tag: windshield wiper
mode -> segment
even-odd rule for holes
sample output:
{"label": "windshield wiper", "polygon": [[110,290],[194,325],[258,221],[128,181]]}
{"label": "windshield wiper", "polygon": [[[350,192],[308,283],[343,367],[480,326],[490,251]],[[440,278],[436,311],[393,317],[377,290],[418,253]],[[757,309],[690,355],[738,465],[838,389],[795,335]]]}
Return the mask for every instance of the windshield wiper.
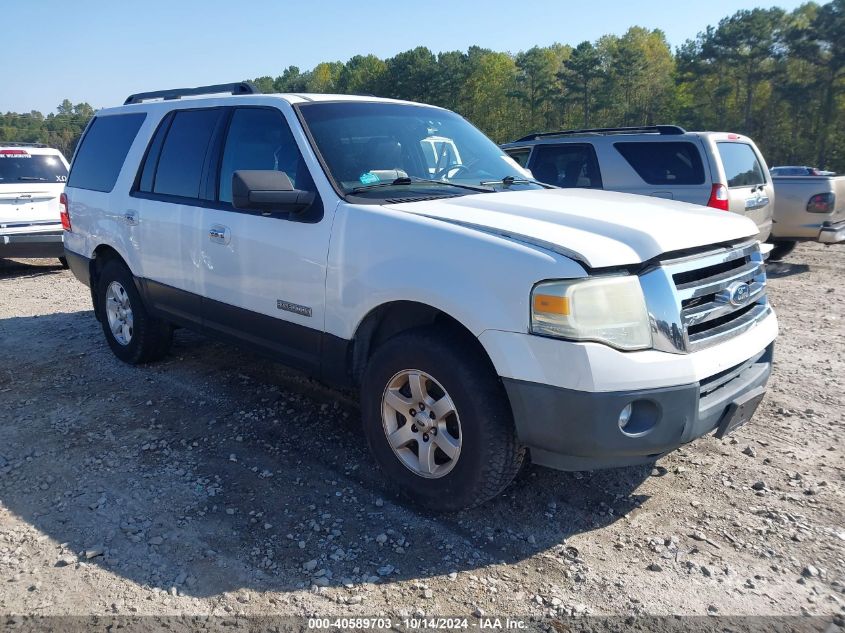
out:
{"label": "windshield wiper", "polygon": [[535,184],[543,186],[545,188],[554,188],[552,186],[534,179],[530,179],[512,176],[507,176],[499,180],[480,181],[480,185],[504,185],[505,187],[509,187],[514,184]]}
{"label": "windshield wiper", "polygon": [[354,187],[349,193],[353,194],[396,185],[409,185],[419,183],[443,185],[460,188],[477,192],[489,193],[494,191],[490,188],[456,183],[432,179],[426,179],[414,177],[399,177],[392,181],[386,182],[375,183],[368,185]]}

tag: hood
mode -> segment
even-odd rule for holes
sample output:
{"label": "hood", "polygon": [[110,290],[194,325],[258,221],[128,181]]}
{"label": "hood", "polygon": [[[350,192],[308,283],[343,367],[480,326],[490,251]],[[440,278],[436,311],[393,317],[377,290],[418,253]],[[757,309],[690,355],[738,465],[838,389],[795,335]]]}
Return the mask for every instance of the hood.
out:
{"label": "hood", "polygon": [[540,246],[578,260],[592,268],[633,265],[649,260],[664,253],[752,237],[758,235],[758,228],[751,220],[730,212],[712,210],[701,206],[646,196],[584,189],[521,191],[471,195],[447,199],[393,204],[391,208],[449,222]]}

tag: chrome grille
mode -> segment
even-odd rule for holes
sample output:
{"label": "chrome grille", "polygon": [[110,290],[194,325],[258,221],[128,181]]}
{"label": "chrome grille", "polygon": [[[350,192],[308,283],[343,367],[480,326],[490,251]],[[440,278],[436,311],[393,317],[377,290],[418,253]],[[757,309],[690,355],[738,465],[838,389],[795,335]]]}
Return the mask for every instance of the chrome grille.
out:
{"label": "chrome grille", "polygon": [[696,351],[727,340],[749,329],[768,315],[770,310],[766,296],[766,279],[764,263],[757,241],[733,247],[661,262],[658,267],[642,275],[641,279],[651,315],[656,349],[679,353]]}

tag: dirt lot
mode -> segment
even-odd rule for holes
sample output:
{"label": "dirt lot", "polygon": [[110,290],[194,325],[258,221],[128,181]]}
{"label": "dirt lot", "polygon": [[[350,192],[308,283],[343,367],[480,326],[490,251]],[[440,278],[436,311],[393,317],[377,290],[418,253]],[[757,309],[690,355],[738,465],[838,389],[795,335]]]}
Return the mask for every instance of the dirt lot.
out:
{"label": "dirt lot", "polygon": [[87,289],[52,262],[0,264],[0,614],[389,614],[546,616],[552,614],[845,614],[845,462],[843,456],[845,345],[845,249],[806,245],[770,269],[770,294],[782,326],[769,393],[752,423],[724,441],[703,438],[650,466],[592,473],[560,473],[532,466],[499,498],[478,509],[451,516],[429,516],[405,507],[385,489],[367,454],[354,399],[326,389],[252,355],[180,329],[167,361],[135,369],[114,359],[93,316]]}

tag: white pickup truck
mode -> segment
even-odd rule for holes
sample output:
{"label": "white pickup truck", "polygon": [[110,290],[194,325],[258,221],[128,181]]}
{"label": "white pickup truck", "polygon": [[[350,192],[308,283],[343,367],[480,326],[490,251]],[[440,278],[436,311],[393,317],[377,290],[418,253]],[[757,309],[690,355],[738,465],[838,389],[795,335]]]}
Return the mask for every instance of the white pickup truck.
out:
{"label": "white pickup truck", "polygon": [[[526,458],[559,469],[580,470],[648,462],[708,432],[723,436],[751,418],[770,373],[777,321],[766,297],[766,278],[754,222],[740,216],[671,201],[603,191],[563,190],[538,183],[464,118],[441,108],[377,98],[333,95],[258,95],[247,83],[132,95],[123,106],[100,111],[86,130],[73,161],[64,202],[66,254],[74,274],[90,287],[96,315],[114,355],[129,363],[149,362],[166,354],[174,325],[192,328],[252,348],[331,383],[360,389],[363,434],[387,479],[417,503],[439,510],[454,510],[482,502],[506,488]],[[449,151],[432,161],[431,138]],[[232,96],[191,97],[225,91]]]}
{"label": "white pickup truck", "polygon": [[791,252],[799,241],[815,241],[827,244],[845,243],[845,176],[813,175],[803,176],[774,176],[775,204],[771,236],[769,240],[774,245],[769,258],[777,261]]}

